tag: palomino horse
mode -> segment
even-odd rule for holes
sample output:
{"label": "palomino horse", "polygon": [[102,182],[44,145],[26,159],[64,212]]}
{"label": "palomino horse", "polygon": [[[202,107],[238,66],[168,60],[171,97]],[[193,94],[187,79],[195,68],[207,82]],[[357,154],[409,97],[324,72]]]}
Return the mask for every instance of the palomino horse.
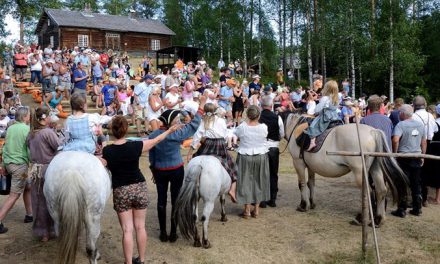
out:
{"label": "palomino horse", "polygon": [[55,229],[59,238],[59,263],[66,264],[71,264],[75,263],[79,237],[82,229],[82,225],[85,224],[86,232],[86,250],[91,264],[95,264],[99,258],[99,253],[96,247],[96,242],[100,233],[100,220],[111,189],[111,181],[109,175],[99,159],[89,153],[73,151],[66,151],[56,155],[49,165],[45,175],[44,194],[46,198],[49,211],[55,223]]}
{"label": "palomino horse", "polygon": [[[301,151],[295,140],[292,136],[295,130],[304,118],[298,114],[289,114],[287,118],[285,128],[289,151],[293,159],[294,166],[298,175],[298,182],[301,194],[301,202],[297,209],[299,211],[306,211],[315,207],[314,199],[315,173],[325,177],[336,178],[347,174],[351,171],[354,175],[357,183],[361,187],[362,177],[362,164],[360,156],[335,156],[326,154],[327,151],[359,151],[359,144],[357,134],[356,124],[350,124],[335,127],[328,135],[320,150],[315,153],[305,152],[301,156]],[[385,199],[387,192],[387,184],[390,188],[395,202],[407,195],[408,179],[398,165],[395,159],[390,157],[366,157],[366,161],[367,171],[374,185],[377,204],[375,220],[375,225],[380,225],[385,218]],[[362,140],[363,150],[366,152],[390,152],[383,132],[366,125],[360,125],[360,136]],[[308,180],[305,171],[307,167],[308,173]]]}
{"label": "palomino horse", "polygon": [[[221,222],[227,222],[225,211],[225,196],[230,189],[231,179],[229,175],[220,162],[216,157],[202,155],[194,158],[189,162],[185,172],[184,182],[177,199],[175,207],[175,218],[181,233],[184,238],[189,239],[194,238],[194,247],[199,247],[203,245],[204,249],[211,247],[208,237],[208,230],[209,218],[214,208],[214,204],[217,197],[220,197],[221,211]],[[201,221],[203,224],[203,238],[201,243],[197,228],[198,212],[198,204],[200,197],[204,202],[204,207]]]}

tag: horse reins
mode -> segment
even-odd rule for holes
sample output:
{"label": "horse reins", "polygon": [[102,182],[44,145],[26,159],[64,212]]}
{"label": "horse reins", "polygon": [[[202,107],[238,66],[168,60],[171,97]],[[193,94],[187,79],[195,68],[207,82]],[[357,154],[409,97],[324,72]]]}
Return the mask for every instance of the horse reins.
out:
{"label": "horse reins", "polygon": [[293,128],[287,140],[287,143],[285,149],[279,154],[283,154],[286,150],[287,149],[290,142],[291,138],[293,135],[295,130],[299,125],[303,123],[303,121],[307,118],[303,116],[300,116],[299,120],[298,121]]}

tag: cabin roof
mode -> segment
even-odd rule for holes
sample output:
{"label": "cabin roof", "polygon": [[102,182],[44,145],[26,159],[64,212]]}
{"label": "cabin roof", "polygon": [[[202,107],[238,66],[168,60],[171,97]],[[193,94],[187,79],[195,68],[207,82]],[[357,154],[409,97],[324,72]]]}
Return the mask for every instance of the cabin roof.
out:
{"label": "cabin roof", "polygon": [[40,32],[46,17],[50,17],[53,22],[60,27],[68,27],[89,28],[96,29],[119,32],[128,32],[143,33],[167,35],[172,36],[176,34],[164,24],[158,20],[139,18],[131,18],[128,16],[120,16],[97,13],[90,13],[82,11],[76,11],[57,9],[53,9],[45,8],[43,13],[39,21],[35,32],[38,34]]}

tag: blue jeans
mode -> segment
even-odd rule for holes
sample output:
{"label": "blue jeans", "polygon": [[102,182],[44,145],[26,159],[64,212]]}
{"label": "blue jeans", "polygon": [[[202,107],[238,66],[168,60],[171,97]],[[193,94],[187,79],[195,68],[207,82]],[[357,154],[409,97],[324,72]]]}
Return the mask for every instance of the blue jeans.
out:
{"label": "blue jeans", "polygon": [[42,91],[44,93],[42,94],[51,92],[55,89],[51,89],[53,88],[51,83],[51,79],[49,79],[45,78],[44,80],[43,78],[42,85]]}
{"label": "blue jeans", "polygon": [[93,77],[93,85],[97,85],[98,81],[103,79],[101,78],[103,77]]}
{"label": "blue jeans", "polygon": [[38,79],[38,83],[42,83],[43,82],[42,71],[31,71],[31,83],[34,84],[35,80]]}

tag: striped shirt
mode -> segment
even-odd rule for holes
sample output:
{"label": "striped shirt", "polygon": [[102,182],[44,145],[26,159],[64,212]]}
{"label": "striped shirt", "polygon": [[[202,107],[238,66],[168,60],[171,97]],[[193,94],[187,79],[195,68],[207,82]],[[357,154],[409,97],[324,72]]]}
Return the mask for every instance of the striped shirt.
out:
{"label": "striped shirt", "polygon": [[365,124],[370,126],[376,129],[382,130],[385,134],[387,140],[388,146],[391,149],[392,146],[391,141],[393,126],[393,125],[390,119],[386,116],[377,112],[375,112],[361,119],[360,122],[361,124]]}

